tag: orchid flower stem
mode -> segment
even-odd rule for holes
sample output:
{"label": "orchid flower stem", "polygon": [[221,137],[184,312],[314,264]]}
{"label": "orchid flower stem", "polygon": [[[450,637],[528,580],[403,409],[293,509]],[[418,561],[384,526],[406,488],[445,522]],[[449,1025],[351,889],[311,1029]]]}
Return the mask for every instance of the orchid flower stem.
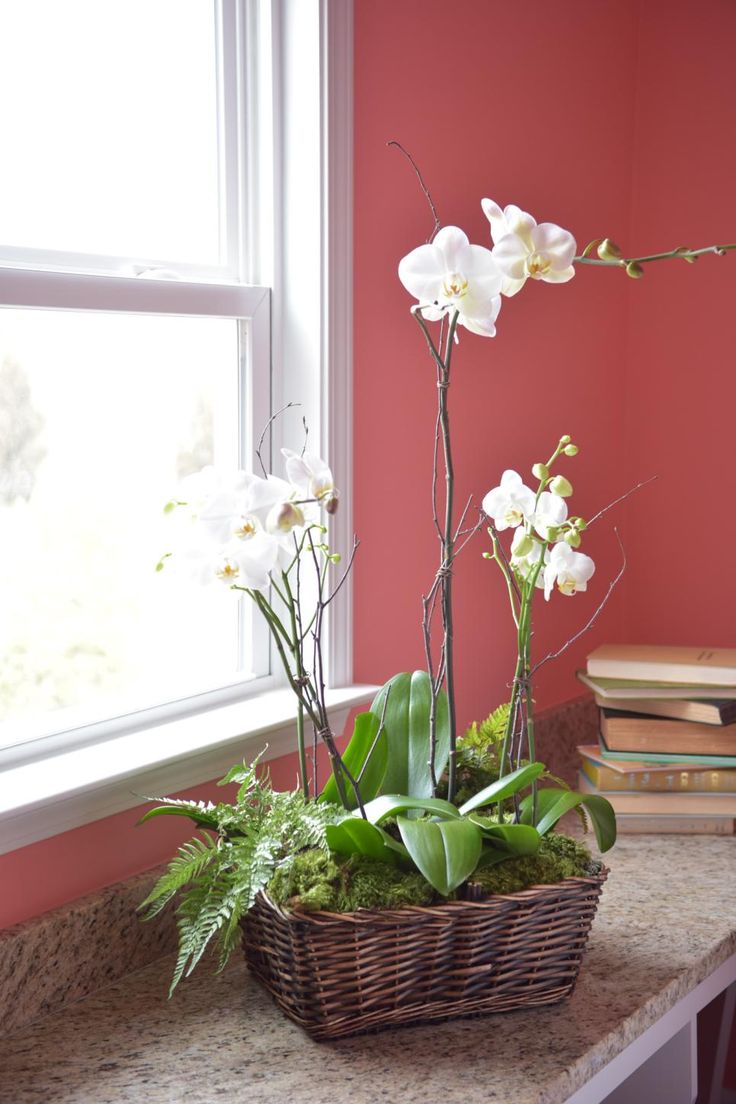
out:
{"label": "orchid flower stem", "polygon": [[[439,523],[433,497],[433,509],[441,546],[441,559],[437,576],[440,586],[443,633],[441,652],[448,702],[450,741],[448,768],[448,800],[452,801],[456,788],[457,757],[456,746],[456,715],[453,648],[452,575],[456,536],[453,521],[454,495],[454,473],[451,445],[448,398],[452,352],[460,313],[454,310],[450,315],[443,355],[435,345],[419,308],[412,313],[422,331],[437,371],[438,405],[438,425],[442,440],[445,475],[445,503],[443,524]],[[434,608],[434,603],[426,603],[424,620],[425,650],[428,654],[428,670],[432,686],[432,698],[429,723],[430,761],[430,773],[434,783],[434,750],[436,746],[437,700],[443,679],[433,677],[431,658],[431,626],[428,621]],[[433,492],[436,485],[437,475],[436,465],[437,447],[435,443],[435,462],[433,472]]]}
{"label": "orchid flower stem", "polygon": [[508,591],[512,615],[518,633],[519,625],[519,615],[516,608],[515,601],[515,594],[511,578],[506,564],[500,556],[498,539],[492,535],[493,551],[493,558],[498,565],[504,576]]}
{"label": "orchid flower stem", "polygon": [[[296,694],[299,702],[318,730],[322,727],[318,716],[314,709],[309,697],[305,692],[305,687],[300,685],[295,677],[290,664],[279,632],[274,623],[281,625],[267,601],[259,591],[248,591],[267,621],[277,648],[281,661],[290,683]],[[286,633],[282,625],[281,632]]]}
{"label": "orchid flower stem", "polygon": [[448,700],[450,749],[448,767],[448,789],[447,800],[452,802],[456,791],[456,713],[454,671],[452,590],[452,575],[454,552],[454,527],[453,518],[454,496],[454,472],[451,445],[448,398],[452,352],[459,315],[455,311],[449,323],[444,361],[444,369],[439,382],[439,408],[445,470],[446,488],[444,530],[442,541],[442,610],[444,637],[445,674]]}
{"label": "orchid flower stem", "polygon": [[619,258],[608,260],[581,255],[574,258],[574,263],[604,267],[625,267],[630,264],[641,264],[668,259],[678,259],[691,260],[706,254],[722,255],[726,252],[736,249],[736,243],[724,245],[715,245],[693,250],[680,248],[665,252],[629,258]]}
{"label": "orchid flower stem", "polygon": [[[298,607],[293,595],[287,574],[283,573],[284,587],[288,599],[287,603],[290,615],[294,657],[297,679],[302,683],[305,675],[302,652],[303,638],[299,630],[297,611]],[[310,796],[304,736],[304,707],[299,699],[297,715],[297,742],[300,776],[304,799],[308,801]]]}

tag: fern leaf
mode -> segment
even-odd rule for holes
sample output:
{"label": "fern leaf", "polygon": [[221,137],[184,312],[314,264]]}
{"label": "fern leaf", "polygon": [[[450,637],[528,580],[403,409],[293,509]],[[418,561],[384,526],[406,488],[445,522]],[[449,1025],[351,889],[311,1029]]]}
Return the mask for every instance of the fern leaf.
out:
{"label": "fern leaf", "polygon": [[138,906],[139,910],[148,909],[145,919],[151,919],[164,909],[173,896],[183,887],[198,877],[215,856],[216,846],[210,837],[195,837],[190,841],[184,844],[178,850],[178,854],[171,862],[167,870],[160,878],[144,901]]}

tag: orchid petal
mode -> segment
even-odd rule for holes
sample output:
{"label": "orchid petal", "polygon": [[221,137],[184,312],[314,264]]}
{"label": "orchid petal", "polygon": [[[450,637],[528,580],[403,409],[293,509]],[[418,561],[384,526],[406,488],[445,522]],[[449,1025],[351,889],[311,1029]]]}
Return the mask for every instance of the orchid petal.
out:
{"label": "orchid petal", "polygon": [[506,218],[500,206],[488,198],[481,199],[481,207],[490,224],[491,237],[494,243],[510,232],[509,231]]}
{"label": "orchid petal", "polygon": [[532,241],[532,235],[537,226],[536,220],[531,215],[512,204],[507,206],[504,210],[509,233],[519,237],[528,251],[533,248]]}
{"label": "orchid petal", "polygon": [[542,223],[534,228],[531,233],[531,238],[534,251],[545,254],[553,263],[554,269],[566,269],[572,264],[576,251],[576,241],[572,234],[556,225],[551,223]]}
{"label": "orchid petal", "polygon": [[406,289],[420,302],[433,301],[437,298],[447,268],[443,252],[434,244],[425,244],[415,249],[400,261],[398,269],[399,278]]}
{"label": "orchid petal", "polygon": [[505,276],[502,287],[502,295],[508,297],[512,297],[518,293],[523,287],[526,281],[526,277],[519,279],[512,279]]}
{"label": "orchid petal", "polygon": [[504,275],[515,280],[520,280],[526,277],[526,262],[529,252],[521,238],[514,234],[508,234],[499,240],[494,246],[492,253],[494,259]]}
{"label": "orchid petal", "polygon": [[446,270],[453,271],[463,269],[465,265],[465,255],[470,245],[468,237],[460,228],[453,226],[447,226],[440,229],[434,239],[432,244],[443,253]]}
{"label": "orchid petal", "polygon": [[573,265],[564,269],[558,269],[552,268],[546,273],[539,278],[544,282],[557,284],[565,283],[572,279],[577,274]]}

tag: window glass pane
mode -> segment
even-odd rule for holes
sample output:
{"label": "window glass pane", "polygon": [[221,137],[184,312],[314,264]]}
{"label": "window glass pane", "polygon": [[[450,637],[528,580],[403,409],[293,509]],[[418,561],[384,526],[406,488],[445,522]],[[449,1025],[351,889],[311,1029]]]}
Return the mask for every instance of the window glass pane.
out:
{"label": "window glass pane", "polygon": [[[241,667],[241,639],[249,639],[249,624],[239,623],[238,602],[232,593],[201,589],[168,570],[156,573],[156,563],[169,548],[175,520],[163,514],[163,506],[175,494],[179,479],[209,462],[237,467],[239,351],[238,324],[235,320],[0,309],[0,735],[0,744],[50,731],[188,695],[255,674],[258,656],[248,655]],[[239,617],[250,617],[249,605],[244,605]]]}
{"label": "window glass pane", "polygon": [[0,244],[151,259],[213,264],[219,262],[218,227],[217,106],[214,3],[206,0],[0,0],[0,146],[4,163],[0,179]]}

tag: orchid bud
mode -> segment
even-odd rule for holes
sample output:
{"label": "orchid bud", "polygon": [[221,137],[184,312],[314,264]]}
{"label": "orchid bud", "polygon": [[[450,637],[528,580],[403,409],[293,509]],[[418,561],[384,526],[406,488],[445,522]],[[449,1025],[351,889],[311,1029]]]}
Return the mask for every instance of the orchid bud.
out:
{"label": "orchid bud", "polygon": [[527,556],[532,550],[534,546],[534,542],[532,538],[529,534],[525,534],[518,542],[515,542],[515,546],[512,550],[515,556],[521,558]]}
{"label": "orchid bud", "polygon": [[581,543],[581,538],[579,532],[575,529],[570,529],[564,535],[564,541],[572,548],[578,548]]}
{"label": "orchid bud", "polygon": [[342,557],[340,553],[333,553],[328,556],[328,558],[332,564],[337,564],[341,562]]}
{"label": "orchid bud", "polygon": [[573,488],[569,481],[564,476],[558,475],[550,482],[550,489],[553,493],[558,495],[563,498],[568,497],[573,494]]}
{"label": "orchid bud", "polygon": [[274,533],[279,531],[288,533],[296,526],[304,526],[304,515],[300,508],[292,502],[287,501],[274,505],[267,518],[266,527],[268,531]]}
{"label": "orchid bud", "polygon": [[533,465],[532,470],[533,475],[540,480],[546,480],[549,476],[549,470],[546,464],[538,462]]}
{"label": "orchid bud", "polygon": [[600,244],[597,249],[598,256],[603,260],[610,261],[619,260],[622,256],[622,252],[619,246],[609,238],[605,238]]}
{"label": "orchid bud", "polygon": [[561,531],[560,526],[548,526],[546,532],[546,538],[548,542],[553,542],[557,540]]}
{"label": "orchid bud", "polygon": [[577,517],[574,522],[576,528],[580,533],[587,529],[587,523],[582,517]]}
{"label": "orchid bud", "polygon": [[568,445],[571,441],[571,436],[566,434],[561,437],[559,443],[561,445]]}
{"label": "orchid bud", "polygon": [[626,266],[626,272],[628,276],[634,279],[640,279],[644,274],[644,269],[637,261],[631,261]]}
{"label": "orchid bud", "polygon": [[339,505],[339,499],[338,492],[333,489],[326,497],[323,501],[326,512],[331,516],[336,513]]}
{"label": "orchid bud", "polygon": [[569,444],[563,449],[565,456],[572,457],[577,455],[579,451],[578,446],[573,444]]}
{"label": "orchid bud", "polygon": [[489,560],[493,558],[491,553],[490,553],[486,551],[482,553],[482,557]]}

